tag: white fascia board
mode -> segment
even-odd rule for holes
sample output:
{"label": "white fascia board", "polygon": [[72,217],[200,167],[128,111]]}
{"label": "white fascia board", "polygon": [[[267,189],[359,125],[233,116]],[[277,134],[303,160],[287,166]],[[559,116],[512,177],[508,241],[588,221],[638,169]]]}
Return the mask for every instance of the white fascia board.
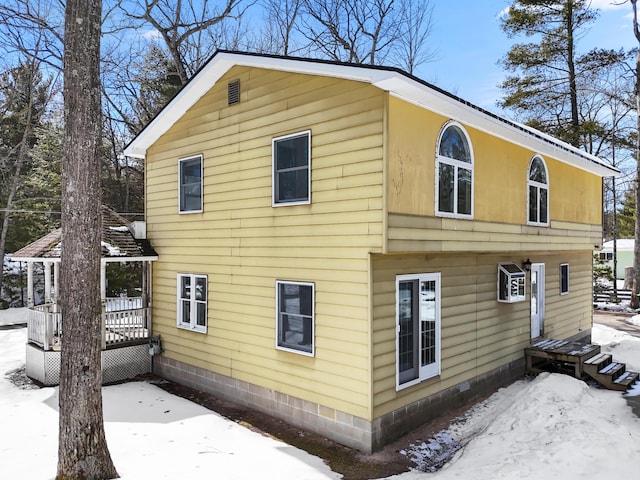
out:
{"label": "white fascia board", "polygon": [[[370,83],[374,83],[370,69],[345,65],[340,65],[293,59],[266,57],[255,55],[247,55],[222,52],[217,54],[203,68],[142,131],[125,149],[124,154],[131,157],[144,159],[148,148],[176,122],[203,96],[211,89],[216,82],[234,66],[243,66],[322,76],[328,76]],[[373,73],[384,73],[388,77],[390,72],[381,72],[373,70]]]}
{"label": "white fascia board", "polygon": [[159,257],[157,255],[155,256],[129,257],[125,256],[117,257],[105,257],[101,258],[101,263],[113,263],[117,262],[122,263],[136,262],[157,261]]}
{"label": "white fascia board", "polygon": [[15,262],[38,263],[59,263],[61,259],[58,257],[18,257],[12,256],[9,261]]}
{"label": "white fascia board", "polygon": [[507,141],[524,147],[544,156],[547,155],[573,166],[601,176],[617,176],[620,172],[596,157],[529,127],[511,122],[472,106],[397,71],[299,59],[219,52],[203,68],[125,149],[125,155],[144,159],[147,149],[179,119],[233,66],[245,66],[303,74],[325,76],[369,83],[398,98],[447,117]]}

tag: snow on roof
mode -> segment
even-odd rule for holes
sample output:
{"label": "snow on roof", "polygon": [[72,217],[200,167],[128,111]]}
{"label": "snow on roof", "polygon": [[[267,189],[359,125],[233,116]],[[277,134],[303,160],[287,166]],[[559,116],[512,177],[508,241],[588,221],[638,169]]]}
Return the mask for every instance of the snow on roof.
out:
{"label": "snow on roof", "polygon": [[[124,257],[128,258],[149,257],[157,257],[156,253],[147,240],[135,239],[128,227],[130,222],[107,207],[103,205],[101,218],[102,224],[102,258]],[[16,261],[24,261],[28,259],[48,258],[57,259],[61,257],[62,235],[62,229],[58,228],[14,253],[11,258]]]}
{"label": "snow on roof", "polygon": [[396,68],[335,62],[322,60],[240,52],[218,51],[155,117],[125,149],[125,156],[144,158],[149,147],[154,143],[194,105],[225,74],[235,66],[251,67],[313,75],[325,76],[369,83],[389,93],[393,96],[444,116],[462,121],[466,124],[497,137],[532,150],[542,155],[548,155],[570,165],[601,176],[615,176],[621,172],[599,158],[525,125],[505,119]]}
{"label": "snow on roof", "polygon": [[[616,249],[619,251],[633,251],[635,242],[634,239],[616,239]],[[613,240],[611,240],[603,243],[601,251],[613,251]]]}

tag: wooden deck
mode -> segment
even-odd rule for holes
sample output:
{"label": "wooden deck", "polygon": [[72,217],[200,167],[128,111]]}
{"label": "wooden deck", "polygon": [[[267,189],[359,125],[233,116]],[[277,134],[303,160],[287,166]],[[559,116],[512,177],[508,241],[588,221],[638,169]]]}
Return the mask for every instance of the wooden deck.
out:
{"label": "wooden deck", "polygon": [[637,372],[627,371],[624,363],[614,362],[611,354],[602,353],[599,345],[544,338],[536,341],[529,347],[525,348],[526,368],[528,372],[538,373],[549,370],[572,374],[577,379],[591,378],[607,389],[625,391],[633,386],[640,376]]}
{"label": "wooden deck", "polygon": [[543,338],[537,341],[529,347],[525,348],[526,367],[527,371],[534,373],[539,373],[548,369],[549,364],[553,364],[561,370],[573,370],[573,375],[575,378],[582,379],[584,375],[584,362],[590,358],[600,353],[601,350],[599,345]]}

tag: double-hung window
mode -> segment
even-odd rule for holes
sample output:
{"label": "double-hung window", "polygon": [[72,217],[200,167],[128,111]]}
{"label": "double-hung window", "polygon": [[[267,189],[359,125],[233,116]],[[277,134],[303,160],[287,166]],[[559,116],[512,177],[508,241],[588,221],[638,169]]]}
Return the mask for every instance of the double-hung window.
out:
{"label": "double-hung window", "polygon": [[531,161],[529,166],[527,183],[528,189],[528,224],[532,225],[549,226],[549,216],[548,212],[549,206],[549,190],[547,169],[545,163],[541,157],[535,156]]}
{"label": "double-hung window", "polygon": [[276,326],[276,348],[310,356],[314,356],[314,320],[315,300],[314,283],[276,281],[276,309],[277,315]]}
{"label": "double-hung window", "polygon": [[473,214],[473,156],[470,141],[462,126],[452,122],[446,125],[441,134],[438,145],[436,164],[436,215],[465,218],[472,218]]}
{"label": "double-hung window", "polygon": [[310,195],[311,185],[310,181],[311,155],[311,131],[305,131],[272,139],[272,163],[273,167],[272,200],[274,206],[304,204],[310,203]]}
{"label": "double-hung window", "polygon": [[441,277],[440,273],[430,273],[413,275],[397,275],[396,280],[396,328],[397,376],[396,389],[399,390],[440,374],[440,324],[441,296],[440,289]]}
{"label": "double-hung window", "polygon": [[202,155],[192,157],[179,159],[179,213],[189,213],[202,212],[203,208],[202,185],[203,174],[202,173]]}
{"label": "double-hung window", "polygon": [[177,279],[177,327],[202,333],[206,333],[207,329],[207,276],[203,275],[187,274],[178,274]]}

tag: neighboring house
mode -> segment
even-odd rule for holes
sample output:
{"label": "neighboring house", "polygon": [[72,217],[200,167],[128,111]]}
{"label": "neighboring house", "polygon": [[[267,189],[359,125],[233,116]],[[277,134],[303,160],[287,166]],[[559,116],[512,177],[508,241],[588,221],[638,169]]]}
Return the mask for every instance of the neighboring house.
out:
{"label": "neighboring house", "polygon": [[145,159],[147,234],[159,256],[152,273],[154,333],[161,335],[165,353],[153,359],[156,374],[262,411],[364,451],[372,451],[451,408],[524,375],[523,349],[536,337],[588,339],[592,323],[592,252],[601,240],[601,177],[618,173],[601,160],[542,133],[501,118],[396,69],[219,51],[126,149],[126,155]]}
{"label": "neighboring house", "polygon": [[[616,248],[617,266],[615,274],[616,279],[625,280],[625,267],[633,267],[634,247],[635,242],[634,239],[617,239],[616,244]],[[602,248],[596,252],[600,261],[605,265],[610,267],[613,273],[613,261],[614,255],[613,240],[602,243]]]}

